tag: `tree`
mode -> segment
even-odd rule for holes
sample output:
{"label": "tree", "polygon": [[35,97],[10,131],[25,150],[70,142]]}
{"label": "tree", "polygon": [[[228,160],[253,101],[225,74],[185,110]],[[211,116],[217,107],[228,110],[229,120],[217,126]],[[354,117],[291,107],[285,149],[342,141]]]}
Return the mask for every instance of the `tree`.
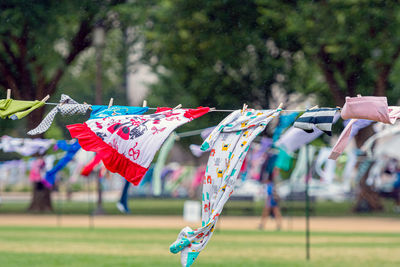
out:
{"label": "tree", "polygon": [[[320,97],[325,103],[343,106],[346,96],[354,96],[358,93],[365,95],[389,96],[392,103],[395,99],[393,93],[394,85],[390,76],[395,68],[400,54],[400,43],[399,32],[400,19],[398,15],[400,7],[396,1],[363,1],[359,0],[349,1],[342,0],[334,1],[273,1],[261,0],[259,10],[260,14],[259,25],[266,32],[272,35],[279,48],[284,49],[292,53],[292,61],[294,65],[299,64],[294,74],[297,78],[292,81],[297,82],[302,79],[303,92],[310,92],[316,90]],[[306,68],[313,73],[314,78],[305,77],[298,67]],[[398,88],[395,93],[399,94]]]}
{"label": "tree", "polygon": [[[112,28],[116,13],[111,10],[124,2],[119,0],[109,1],[90,1],[86,0],[74,1],[27,1],[15,0],[0,3],[0,16],[2,23],[0,27],[0,87],[4,90],[11,87],[13,96],[17,99],[24,100],[43,99],[47,94],[51,95],[55,94],[57,88],[68,69],[84,51],[92,45],[92,34],[95,26],[101,24],[106,31]],[[51,210],[50,190],[42,186],[36,186],[33,195],[38,202],[31,203],[30,210]],[[43,117],[45,109],[41,108],[35,111],[29,116],[28,125],[31,129],[37,125]]]}
{"label": "tree", "polygon": [[[2,23],[0,27],[0,87],[4,89],[11,88],[13,96],[17,99],[25,100],[42,99],[48,94],[53,96],[60,81],[70,65],[76,60],[81,53],[91,46],[93,28],[101,21],[107,30],[111,27],[112,16],[108,13],[110,8],[121,3],[123,1],[56,1],[29,1],[16,0],[0,3],[0,16]],[[39,123],[43,116],[45,109],[40,109],[32,113],[27,126],[32,127]]]}
{"label": "tree", "polygon": [[[184,107],[211,106],[228,109],[241,107],[244,103],[248,103],[252,107],[269,108],[270,89],[271,85],[276,82],[276,76],[284,70],[285,57],[274,50],[273,42],[269,42],[269,36],[258,29],[257,24],[258,11],[256,1],[229,1],[163,0],[149,12],[148,21],[145,25],[145,54],[144,59],[153,69],[158,76],[159,81],[152,86],[152,93],[149,100],[152,105],[175,105],[182,103]],[[213,116],[197,121],[196,128],[205,127],[218,122],[225,114],[218,113]]]}

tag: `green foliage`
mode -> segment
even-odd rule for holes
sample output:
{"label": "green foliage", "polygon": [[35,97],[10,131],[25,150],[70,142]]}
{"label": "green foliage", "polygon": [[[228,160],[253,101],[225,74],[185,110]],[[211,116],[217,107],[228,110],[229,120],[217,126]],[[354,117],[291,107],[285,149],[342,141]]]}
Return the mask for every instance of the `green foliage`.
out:
{"label": "green foliage", "polygon": [[[395,87],[396,75],[393,68],[398,59],[400,51],[400,7],[397,1],[354,0],[318,1],[278,1],[258,0],[260,16],[258,20],[264,31],[271,34],[279,47],[291,52],[294,67],[291,78],[292,84],[301,84],[297,89],[304,92],[316,92],[320,97],[323,103],[334,104],[343,104],[345,96],[360,93],[364,95],[385,95],[387,90],[392,102],[398,98],[399,89],[396,89],[397,95],[391,93]],[[391,72],[395,77],[388,79]],[[329,87],[331,92],[326,91]]]}
{"label": "green foliage", "polygon": [[[164,105],[173,105],[181,103],[186,107],[207,106],[215,106],[219,108],[240,108],[245,101],[253,107],[260,107],[267,108],[269,104],[270,88],[271,84],[275,82],[275,75],[282,71],[284,60],[280,54],[272,56],[266,47],[266,43],[269,37],[257,28],[258,11],[256,1],[210,1],[182,0],[178,1],[164,0],[155,8],[150,13],[145,29],[145,60],[157,74],[160,81],[152,87],[151,104]],[[215,124],[220,119],[217,114],[204,123],[210,125],[210,120]]]}

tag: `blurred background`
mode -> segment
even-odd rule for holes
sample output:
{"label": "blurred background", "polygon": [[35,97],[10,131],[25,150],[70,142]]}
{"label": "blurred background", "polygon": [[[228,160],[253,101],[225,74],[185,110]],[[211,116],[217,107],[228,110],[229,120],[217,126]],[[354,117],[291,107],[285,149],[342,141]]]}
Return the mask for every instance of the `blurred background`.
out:
{"label": "blurred background", "polygon": [[[149,107],[174,107],[181,103],[185,107],[209,106],[219,109],[241,109],[244,103],[255,109],[274,109],[282,102],[287,110],[304,110],[313,106],[342,107],[346,96],[366,95],[387,96],[389,105],[398,105],[400,93],[400,8],[398,1],[357,0],[314,1],[228,0],[90,1],[86,0],[52,1],[6,0],[0,2],[0,98],[6,98],[6,90],[11,89],[11,98],[19,100],[40,100],[50,94],[50,102],[58,102],[62,93],[81,103],[107,105],[112,97],[115,105],[142,106],[144,99]],[[383,130],[381,125],[372,123],[358,131],[343,155],[335,162],[326,160],[327,154],[344,127],[341,119],[334,125],[333,136],[323,135],[292,153],[285,153],[278,145],[265,150],[264,142],[276,142],[290,126],[278,119],[273,121],[252,145],[237,181],[235,192],[225,207],[213,239],[194,264],[201,266],[335,266],[342,264],[349,266],[400,266],[400,153],[394,137],[381,143],[379,154],[365,155],[359,150],[368,138]],[[177,129],[178,136],[164,161],[156,156],[152,166],[139,186],[126,188],[124,179],[119,175],[107,172],[100,166],[86,177],[79,174],[95,154],[80,150],[66,168],[57,174],[57,184],[42,198],[34,194],[37,189],[29,178],[31,167],[38,158],[57,162],[66,152],[50,150],[45,156],[28,156],[0,151],[0,261],[2,266],[156,266],[179,266],[179,256],[171,254],[168,248],[184,225],[199,227],[202,178],[209,153],[199,153],[196,146],[201,144],[210,127],[215,126],[230,113],[216,112],[204,116]],[[29,139],[27,131],[37,126],[54,106],[46,105],[21,120],[0,120],[0,135]],[[272,212],[263,228],[259,226],[266,199],[266,182],[273,175],[283,220],[280,226]],[[65,125],[84,122],[89,115],[57,116],[49,131],[35,137],[59,140],[71,140]],[[160,168],[161,191],[155,190],[153,169]],[[312,179],[307,187],[305,182],[307,162]],[[278,157],[285,164],[275,165]]]}

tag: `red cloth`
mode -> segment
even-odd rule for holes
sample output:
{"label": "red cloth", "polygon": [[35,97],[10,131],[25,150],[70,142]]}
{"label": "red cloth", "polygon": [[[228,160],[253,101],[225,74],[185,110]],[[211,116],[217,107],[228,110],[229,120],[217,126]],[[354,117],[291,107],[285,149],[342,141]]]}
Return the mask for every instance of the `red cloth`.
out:
{"label": "red cloth", "polygon": [[93,158],[88,164],[84,166],[81,172],[81,175],[85,176],[89,176],[93,170],[101,161],[102,157],[101,153],[97,153]]}
{"label": "red cloth", "polygon": [[87,151],[92,151],[97,153],[101,152],[103,162],[107,169],[115,173],[115,171],[127,179],[127,180],[135,185],[138,185],[148,169],[141,166],[131,161],[107,144],[99,137],[93,132],[90,129],[84,122],[83,124],[79,124],[69,125],[66,126],[70,132],[72,138],[77,138],[81,147]]}

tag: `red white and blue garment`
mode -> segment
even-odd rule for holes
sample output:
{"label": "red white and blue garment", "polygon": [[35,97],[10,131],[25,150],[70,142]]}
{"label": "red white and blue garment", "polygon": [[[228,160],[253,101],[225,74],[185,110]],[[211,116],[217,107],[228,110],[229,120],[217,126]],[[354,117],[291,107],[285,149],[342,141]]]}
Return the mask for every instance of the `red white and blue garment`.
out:
{"label": "red white and blue garment", "polygon": [[97,153],[101,152],[103,163],[109,171],[118,173],[134,185],[138,185],[148,169],[156,153],[163,143],[173,130],[182,125],[209,112],[209,107],[200,107],[196,109],[184,109],[158,108],[156,113],[147,115],[123,115],[89,120],[82,124],[76,124],[67,126],[73,138],[77,138],[83,149]]}
{"label": "red white and blue garment", "polygon": [[232,113],[227,117],[218,125],[204,142],[201,147],[203,151],[211,150],[205,174],[203,180],[202,207],[202,227],[193,230],[189,227],[183,228],[179,234],[177,239],[170,247],[170,251],[173,253],[181,252],[181,264],[186,267],[191,266],[198,255],[206,246],[212,235],[220,214],[225,204],[232,194],[239,172],[248,151],[251,143],[259,133],[263,131],[268,123],[280,114],[280,109],[276,110],[256,110],[251,109],[243,113],[239,110]]}

